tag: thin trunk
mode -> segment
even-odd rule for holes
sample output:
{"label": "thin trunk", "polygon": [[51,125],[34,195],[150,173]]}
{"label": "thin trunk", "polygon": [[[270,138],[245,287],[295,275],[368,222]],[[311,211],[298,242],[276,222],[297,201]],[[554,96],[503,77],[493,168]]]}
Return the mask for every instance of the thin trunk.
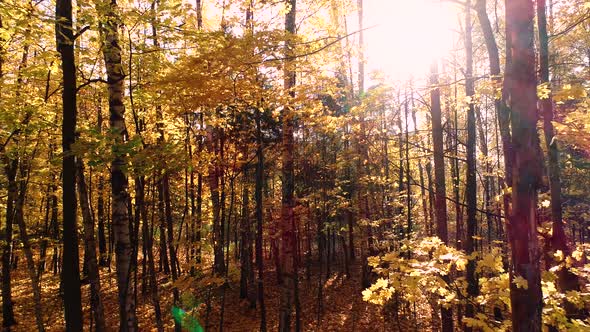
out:
{"label": "thin trunk", "polygon": [[[296,247],[295,219],[294,212],[295,203],[294,190],[294,120],[293,105],[285,105],[282,117],[282,199],[280,230],[281,245],[280,250],[280,258],[282,278],[279,314],[279,331],[284,332],[291,330],[291,319],[293,308],[297,301],[296,295],[297,281],[297,264],[295,259]],[[294,39],[296,32],[296,0],[285,0],[289,8],[285,18],[285,30],[289,36],[285,46],[285,56],[290,57],[294,52]],[[295,96],[296,75],[293,62],[286,62],[285,67],[284,87],[292,99]],[[300,322],[296,318],[295,330],[299,332]]]}
{"label": "thin trunk", "polygon": [[[571,254],[571,250],[568,245],[563,223],[562,218],[562,210],[561,187],[559,160],[559,151],[554,128],[552,122],[554,118],[553,103],[551,95],[549,97],[540,101],[540,111],[543,116],[543,125],[545,142],[548,153],[548,173],[549,177],[552,231],[550,242],[552,252],[560,250],[566,255]],[[547,31],[546,4],[545,0],[537,0],[537,9],[539,44],[539,68],[540,82],[550,84],[549,77],[549,40]],[[578,277],[568,269],[564,268],[559,270],[558,275],[558,286],[561,292],[565,293],[568,291],[579,289],[578,281]],[[567,300],[565,306],[567,315],[571,317],[575,315],[576,310]],[[547,257],[553,257],[552,253],[548,253]]]}
{"label": "thin trunk", "polygon": [[223,246],[223,241],[220,228],[224,227],[221,218],[221,214],[220,189],[219,191],[220,168],[219,164],[221,161],[217,159],[219,156],[219,146],[218,129],[209,126],[207,130],[207,135],[208,149],[215,157],[209,168],[208,177],[208,181],[212,205],[213,217],[213,238],[214,260],[214,272],[220,275],[223,274],[224,267]]}
{"label": "thin trunk", "polygon": [[24,218],[24,208],[28,183],[29,166],[22,161],[19,165],[20,171],[18,184],[18,193],[14,208],[14,218],[18,225],[20,238],[25,256],[27,271],[31,280],[31,286],[33,294],[34,312],[38,331],[44,331],[43,318],[43,313],[41,303],[41,289],[39,280],[33,255],[32,247],[29,239]]}
{"label": "thin trunk", "polygon": [[101,297],[101,285],[99,271],[96,256],[96,246],[94,232],[94,225],[89,197],[84,174],[84,165],[82,160],[78,159],[76,164],[77,168],[76,173],[78,196],[82,213],[84,234],[85,250],[85,255],[88,260],[88,277],[90,284],[91,309],[93,313],[93,317],[95,322],[95,327],[97,331],[104,331],[106,327],[105,323],[104,308]]}
{"label": "thin trunk", "polygon": [[[243,169],[244,182],[242,192],[242,217],[240,230],[241,236],[241,248],[240,252],[241,270],[241,283],[240,294],[241,298],[248,298],[251,307],[255,307],[256,301],[253,290],[254,275],[254,271],[252,267],[253,258],[252,243],[252,228],[250,215],[249,202],[250,193],[249,190],[249,166],[246,159]],[[247,145],[244,149],[244,157],[248,158]]]}
{"label": "thin trunk", "polygon": [[260,109],[256,108],[256,127],[257,155],[255,192],[257,229],[256,236],[256,260],[258,272],[257,281],[257,290],[258,300],[260,307],[260,332],[266,332],[266,309],[264,301],[264,279],[263,275],[264,271],[263,244],[263,197],[262,193],[263,189],[264,173],[264,163],[263,146]]}
{"label": "thin trunk", "polygon": [[[105,219],[104,196],[104,178],[101,172],[98,179],[97,194],[97,211],[98,233],[99,261],[99,266],[103,267],[107,267],[110,261],[108,256],[106,239],[105,232]],[[102,133],[102,126],[103,122],[101,101],[99,101],[98,113],[97,120],[97,129],[99,133]]]}
{"label": "thin trunk", "polygon": [[73,41],[75,36],[72,21],[72,0],[59,0],[56,4],[56,28],[57,48],[62,60],[63,84],[62,96],[63,106],[63,115],[62,138],[63,159],[62,163],[63,171],[62,177],[63,183],[63,206],[68,208],[63,208],[63,260],[62,283],[63,281],[66,329],[72,331],[79,331],[83,329],[79,267],[78,241],[76,216],[75,157],[71,151],[71,145],[75,142],[77,113],[76,104],[76,73]]}
{"label": "thin trunk", "polygon": [[147,270],[149,277],[150,293],[155,315],[158,332],[163,332],[164,328],[158,290],[157,275],[156,277],[155,264],[153,254],[153,234],[149,231],[147,211],[147,207],[145,203],[145,177],[140,177],[136,178],[136,206],[138,206],[140,217],[142,221],[142,234],[145,247],[144,250],[147,255]]}
{"label": "thin trunk", "polygon": [[4,169],[8,183],[8,191],[6,205],[6,218],[5,233],[2,256],[2,291],[3,327],[9,329],[11,326],[16,324],[14,313],[12,297],[11,260],[12,251],[14,214],[14,205],[18,192],[18,188],[16,178],[18,167],[18,160],[12,160],[6,162],[9,158],[3,158],[5,163]]}
{"label": "thin trunk", "polygon": [[[502,97],[495,100],[495,108],[498,120],[504,158],[505,181],[504,188],[511,187],[512,183],[512,177],[514,153],[512,146],[512,139],[510,131],[510,111],[507,104],[508,90],[508,81],[505,76],[502,91]],[[488,53],[490,72],[493,81],[499,88],[501,83],[501,71],[499,53],[497,44],[487,12],[486,5],[486,0],[476,0],[475,7],[477,13],[478,19],[484,38]],[[505,195],[503,204],[505,217],[508,218],[509,214],[509,195]],[[507,50],[506,57],[506,67],[505,72],[508,73],[511,61],[511,53]],[[511,43],[509,33],[506,36],[506,48],[509,49]]]}
{"label": "thin trunk", "polygon": [[102,27],[102,35],[104,39],[103,51],[107,75],[109,102],[109,124],[115,140],[113,145],[114,157],[111,163],[111,196],[112,232],[114,239],[120,322],[120,331],[137,331],[136,307],[133,284],[130,279],[133,274],[134,265],[132,261],[133,253],[130,230],[130,222],[127,205],[129,196],[127,191],[128,183],[125,171],[127,163],[125,153],[121,151],[120,146],[126,142],[127,136],[125,120],[124,89],[124,74],[122,69],[121,48],[119,44],[118,21],[118,9],[116,0],[112,0],[107,4],[98,6],[97,10],[105,16],[105,21]]}
{"label": "thin trunk", "polygon": [[[467,208],[467,225],[465,241],[465,251],[468,256],[474,252],[474,236],[476,235],[477,223],[476,217],[477,213],[476,143],[475,101],[471,99],[467,113],[467,142],[466,146],[467,154],[466,194]],[[466,97],[474,99],[475,94],[475,87],[473,75],[473,60],[472,37],[471,10],[471,0],[467,0],[466,6],[465,25],[466,72],[465,73],[466,78],[465,89]],[[468,301],[465,308],[465,316],[468,318],[473,318],[475,314],[475,308],[472,302],[478,294],[478,285],[475,271],[476,267],[476,263],[474,259],[468,260],[466,272]],[[472,328],[469,326],[464,326],[465,331],[471,332]]]}
{"label": "thin trunk", "polygon": [[[11,276],[10,259],[12,252],[12,244],[13,206],[16,190],[16,161],[8,164],[4,149],[1,150],[2,158],[5,163],[4,168],[8,183],[8,192],[6,206],[6,222],[2,246],[2,315],[3,313],[2,327],[10,330],[11,326],[16,324],[14,313],[12,297],[12,284]],[[5,37],[0,36],[0,80],[3,80],[4,72],[3,67],[7,50],[4,49]],[[0,28],[4,28],[1,15],[0,17]]]}
{"label": "thin trunk", "polygon": [[[442,115],[441,114],[440,91],[438,84],[438,65],[435,62],[431,67],[431,72],[430,83],[433,87],[430,94],[431,100],[431,113],[433,145],[434,156],[435,194],[434,200],[437,230],[437,235],[443,243],[448,244],[447,216],[446,195],[446,190],[444,164],[443,129],[441,122]],[[443,332],[448,332],[453,331],[453,320],[452,309],[448,309],[441,307],[442,327]]]}

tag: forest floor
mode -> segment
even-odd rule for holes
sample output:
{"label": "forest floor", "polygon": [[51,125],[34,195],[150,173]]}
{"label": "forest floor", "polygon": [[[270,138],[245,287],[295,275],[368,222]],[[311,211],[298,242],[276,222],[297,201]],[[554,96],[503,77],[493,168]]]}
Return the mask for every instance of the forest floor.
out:
{"label": "forest floor", "polygon": [[[424,305],[407,315],[400,315],[397,320],[392,314],[384,314],[381,307],[363,301],[362,297],[360,263],[351,265],[351,275],[347,278],[337,266],[329,278],[322,277],[323,286],[322,315],[318,323],[318,284],[319,268],[312,265],[310,281],[305,279],[305,274],[301,272],[299,285],[302,331],[431,331],[429,306]],[[239,279],[229,284],[226,291],[223,331],[259,331],[260,321],[260,310],[249,308],[247,301],[239,298]],[[13,295],[15,315],[18,325],[13,327],[13,331],[36,331],[31,286],[23,261],[13,273]],[[46,331],[64,331],[63,305],[59,291],[59,276],[46,271],[42,278],[42,304]],[[271,262],[267,260],[264,279],[265,300],[268,331],[277,331],[280,289],[277,282],[276,273]],[[116,277],[114,272],[102,267],[101,271],[102,297],[105,309],[106,323],[110,331],[116,331],[118,326],[118,311]],[[208,318],[206,305],[202,304],[199,308],[199,321],[204,326],[206,331],[219,331],[220,314],[222,303],[222,293],[219,289],[213,292]],[[159,293],[166,331],[174,330],[171,312],[172,298],[171,284],[163,274],[159,274]],[[137,312],[140,331],[150,331],[155,330],[154,310],[149,295],[144,297],[140,294],[137,299]],[[85,330],[90,327],[89,285],[84,285],[82,289]]]}

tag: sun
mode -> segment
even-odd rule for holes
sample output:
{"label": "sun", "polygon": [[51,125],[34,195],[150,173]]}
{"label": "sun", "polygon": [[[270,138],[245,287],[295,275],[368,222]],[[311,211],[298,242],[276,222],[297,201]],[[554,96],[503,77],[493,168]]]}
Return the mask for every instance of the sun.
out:
{"label": "sun", "polygon": [[451,50],[459,25],[459,9],[456,5],[440,0],[364,0],[364,6],[365,26],[371,28],[365,31],[365,43],[364,47],[368,72],[375,71],[380,71],[390,79],[396,81],[403,81],[415,77],[422,77],[428,70],[430,65],[434,60],[439,59]]}

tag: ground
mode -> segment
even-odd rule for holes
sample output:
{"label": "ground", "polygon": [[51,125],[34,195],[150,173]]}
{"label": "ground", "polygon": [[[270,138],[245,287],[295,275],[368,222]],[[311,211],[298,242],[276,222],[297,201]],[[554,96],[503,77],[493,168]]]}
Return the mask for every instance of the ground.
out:
{"label": "ground", "polygon": [[[351,275],[348,279],[337,264],[333,269],[331,277],[326,280],[324,270],[323,305],[323,312],[318,323],[318,266],[312,267],[311,280],[306,280],[303,272],[300,277],[300,296],[302,324],[302,331],[419,331],[432,330],[426,325],[429,321],[429,314],[396,319],[380,307],[362,301],[359,264],[352,264]],[[231,282],[226,292],[223,331],[259,331],[260,314],[259,309],[250,309],[246,301],[239,298],[239,282]],[[32,331],[36,330],[33,309],[33,304],[30,280],[26,274],[24,264],[20,264],[19,268],[13,272],[13,295],[15,303],[15,313],[18,324],[12,331]],[[45,325],[48,331],[64,331],[63,305],[59,293],[59,276],[46,271],[42,278],[42,296]],[[118,330],[118,317],[117,290],[114,270],[110,272],[105,268],[101,268],[102,296],[104,302],[107,325],[110,330]],[[265,299],[267,311],[268,332],[278,330],[279,289],[276,279],[276,272],[271,268],[272,262],[267,260],[265,274]],[[210,311],[207,320],[207,309],[205,304],[201,304],[199,311],[201,324],[206,327],[206,331],[219,331],[220,314],[222,301],[221,290],[212,291]],[[155,321],[150,297],[139,294],[137,311],[140,330],[145,331],[155,330]],[[161,274],[159,290],[162,310],[165,314],[166,331],[173,329],[173,323],[171,312],[172,297],[171,283]],[[89,285],[84,285],[82,291],[85,329],[90,327]],[[421,313],[426,310],[416,310]]]}

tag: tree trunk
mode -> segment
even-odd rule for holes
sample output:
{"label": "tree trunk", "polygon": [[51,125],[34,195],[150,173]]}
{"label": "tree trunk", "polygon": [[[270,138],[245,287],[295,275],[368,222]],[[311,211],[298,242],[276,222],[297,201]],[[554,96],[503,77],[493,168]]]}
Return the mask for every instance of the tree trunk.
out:
{"label": "tree trunk", "polygon": [[218,129],[208,126],[207,133],[208,150],[215,156],[215,158],[209,168],[208,177],[207,176],[210,192],[213,215],[213,238],[214,260],[214,272],[220,275],[223,274],[224,268],[223,241],[221,228],[223,227],[223,222],[221,218],[220,185],[219,181],[220,175],[220,166],[218,165],[220,161],[216,159],[219,158],[219,140]]}
{"label": "tree trunk", "polygon": [[[477,199],[476,145],[475,100],[470,100],[467,112],[467,163],[466,186],[467,216],[467,225],[465,241],[465,252],[469,257],[474,251],[474,236],[476,235],[477,223],[476,215],[477,213]],[[475,90],[473,72],[472,28],[471,19],[471,1],[467,0],[466,6],[465,25],[466,70],[465,73],[466,79],[465,90],[467,98],[475,98]],[[467,266],[466,272],[468,301],[465,308],[465,316],[468,318],[473,318],[475,314],[475,308],[471,301],[475,300],[478,293],[478,284],[475,271],[476,267],[476,263],[474,259],[469,259]],[[471,332],[472,328],[469,326],[464,326],[465,331]]]}
{"label": "tree trunk", "polygon": [[526,281],[527,287],[511,287],[512,322],[514,331],[541,331],[541,320],[542,298],[540,280],[539,253],[537,233],[538,219],[536,210],[537,202],[537,189],[541,172],[539,168],[538,139],[536,131],[537,113],[537,105],[535,69],[534,32],[534,9],[532,0],[511,0],[506,2],[507,35],[511,41],[510,50],[512,61],[507,76],[511,110],[512,138],[514,154],[512,193],[512,208],[510,220],[513,273],[513,277]]}
{"label": "tree trunk", "polygon": [[14,315],[12,296],[11,263],[13,235],[14,211],[14,205],[18,192],[18,188],[16,178],[18,167],[18,160],[12,160],[8,161],[8,158],[4,158],[5,167],[4,165],[5,172],[8,182],[8,190],[6,206],[6,222],[2,256],[2,287],[3,327],[8,328],[16,323]]}
{"label": "tree trunk", "polygon": [[116,0],[112,0],[103,6],[98,5],[97,12],[104,13],[105,21],[102,27],[102,33],[104,40],[103,51],[107,75],[109,100],[109,124],[115,140],[113,147],[114,157],[111,163],[112,228],[114,239],[119,306],[120,326],[120,331],[137,331],[136,306],[133,285],[131,281],[134,265],[132,261],[133,253],[130,232],[130,222],[127,205],[129,196],[127,191],[128,183],[125,172],[126,160],[125,152],[121,151],[121,145],[127,141],[127,135],[125,123],[124,88],[124,74],[122,68],[121,49],[119,44],[118,23],[118,9]]}
{"label": "tree trunk", "polygon": [[[540,111],[543,116],[543,125],[545,142],[548,153],[548,169],[550,192],[551,215],[552,225],[552,234],[550,240],[550,247],[552,252],[548,253],[547,257],[554,258],[553,253],[560,250],[567,256],[571,254],[571,250],[567,243],[567,239],[562,220],[561,180],[560,179],[559,156],[559,151],[554,129],[552,122],[554,117],[552,96],[550,94],[549,97],[540,101]],[[537,0],[537,9],[539,44],[539,73],[541,83],[550,84],[549,77],[549,51],[546,12],[546,4],[545,0]],[[573,290],[578,290],[579,288],[577,275],[573,274],[569,269],[563,268],[558,271],[558,287],[562,293]],[[567,301],[565,301],[565,308],[568,316],[571,317],[575,315],[576,308]]]}
{"label": "tree trunk", "polygon": [[[510,129],[510,111],[507,104],[508,88],[508,81],[505,76],[502,97],[495,100],[495,108],[498,120],[504,158],[505,181],[504,188],[511,187],[512,183],[512,177],[514,153],[512,146],[512,139]],[[484,38],[489,58],[490,74],[494,83],[499,87],[501,80],[501,74],[499,53],[497,44],[487,12],[486,7],[486,0],[476,0],[475,7]],[[504,195],[504,210],[505,218],[509,218],[509,195]],[[506,59],[506,67],[505,72],[508,73],[511,61],[511,54],[507,50]],[[510,37],[507,33],[506,38],[507,49],[511,46]]]}
{"label": "tree trunk", "polygon": [[91,298],[91,307],[95,323],[95,327],[97,331],[104,331],[106,327],[105,325],[104,308],[101,297],[101,285],[99,271],[96,256],[96,246],[94,232],[94,224],[91,210],[90,209],[90,203],[84,175],[84,169],[83,160],[77,159],[77,182],[78,196],[82,213],[84,234],[85,250],[85,255],[88,260],[87,264],[88,268],[88,276],[90,284]]}
{"label": "tree trunk", "polygon": [[259,108],[255,109],[256,115],[256,125],[257,157],[255,185],[256,220],[257,224],[256,241],[256,261],[258,273],[257,280],[257,294],[260,307],[260,332],[266,332],[266,309],[264,301],[264,270],[263,245],[263,207],[264,165],[263,145],[261,123],[261,113]]}
{"label": "tree trunk", "polygon": [[62,146],[63,152],[63,172],[62,176],[63,184],[63,208],[63,260],[62,283],[63,281],[66,329],[72,331],[79,331],[83,329],[79,267],[78,238],[77,233],[75,176],[76,172],[75,157],[71,151],[71,146],[75,141],[77,112],[76,105],[76,73],[73,42],[75,37],[72,22],[72,0],[59,0],[56,4],[56,28],[57,48],[62,60],[63,82],[62,98],[63,104]]}
{"label": "tree trunk", "polygon": [[[4,149],[2,149],[2,159],[5,164],[4,167],[8,183],[8,192],[6,206],[6,223],[2,246],[2,307],[3,319],[2,327],[9,330],[11,326],[16,324],[13,307],[12,294],[10,259],[12,252],[12,236],[13,216],[12,212],[14,199],[16,191],[16,161],[8,164]],[[5,41],[4,37],[0,37],[0,80],[4,77],[3,67],[6,53],[4,46]],[[2,18],[0,15],[0,28],[4,28]]]}
{"label": "tree trunk", "polygon": [[[431,99],[431,115],[434,158],[435,192],[435,214],[437,229],[437,235],[443,243],[448,244],[447,216],[446,195],[446,190],[444,164],[444,154],[442,120],[440,98],[440,90],[438,86],[438,65],[435,62],[431,67],[431,72],[430,83],[432,87],[430,95]],[[453,331],[453,322],[452,309],[448,309],[441,307],[442,327],[443,332],[448,332]]]}
{"label": "tree trunk", "polygon": [[[101,172],[98,179],[97,194],[97,210],[98,232],[99,261],[99,266],[104,267],[109,266],[110,260],[108,256],[107,250],[107,246],[105,234],[105,219],[104,196],[104,178]],[[102,112],[102,107],[99,106],[98,110],[97,123],[97,129],[99,133],[102,133],[102,125],[103,121]]]}
{"label": "tree trunk", "polygon": [[[279,314],[279,331],[284,332],[291,330],[291,318],[294,304],[298,300],[295,298],[297,283],[297,268],[295,259],[296,245],[295,220],[294,213],[295,202],[294,191],[294,122],[293,105],[285,105],[282,116],[282,202],[280,227],[281,235],[280,259],[282,278]],[[289,9],[285,17],[285,29],[288,39],[285,46],[285,54],[287,58],[293,55],[294,39],[296,32],[296,0],[286,0]],[[296,75],[293,62],[286,62],[285,69],[284,87],[292,99],[295,96]],[[299,320],[296,320],[296,331],[299,331]]]}

